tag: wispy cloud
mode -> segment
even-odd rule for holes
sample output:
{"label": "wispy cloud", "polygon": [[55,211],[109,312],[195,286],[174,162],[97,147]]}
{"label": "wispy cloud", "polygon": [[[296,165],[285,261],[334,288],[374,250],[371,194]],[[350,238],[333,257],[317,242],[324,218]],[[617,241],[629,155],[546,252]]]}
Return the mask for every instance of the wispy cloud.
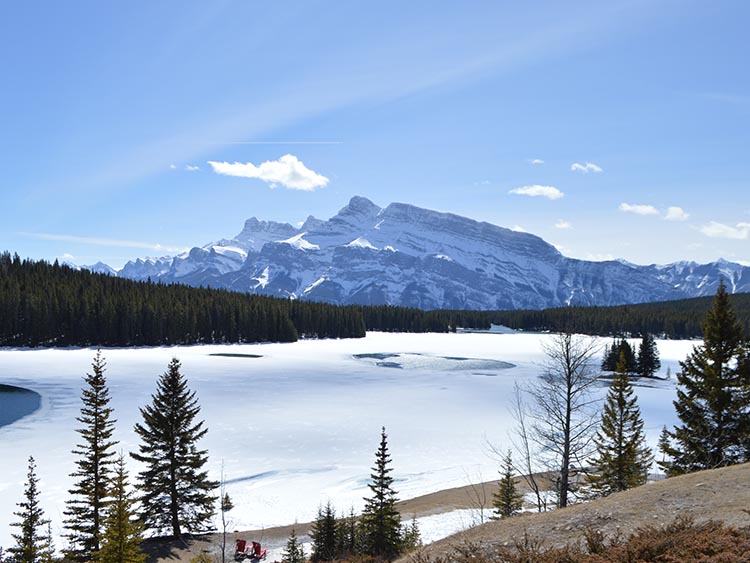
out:
{"label": "wispy cloud", "polygon": [[561,199],[564,195],[564,193],[554,186],[540,185],[530,185],[513,189],[509,191],[510,194],[521,195],[532,197],[544,197],[553,200]]}
{"label": "wispy cloud", "polygon": [[18,235],[42,240],[61,241],[74,243],[113,247],[137,248],[161,251],[166,252],[181,252],[187,249],[186,247],[177,247],[167,246],[156,243],[150,243],[126,240],[92,237],[86,237],[71,235],[43,233],[23,232],[19,232]]}
{"label": "wispy cloud", "polygon": [[546,162],[544,160],[537,158],[533,158],[535,159],[529,159],[528,162],[533,165],[542,165]]}
{"label": "wispy cloud", "polygon": [[659,211],[655,207],[651,205],[641,204],[635,204],[621,203],[619,206],[619,210],[623,212],[632,213],[645,216],[652,215],[658,215]]}
{"label": "wispy cloud", "polygon": [[571,229],[573,225],[569,222],[562,219],[560,219],[555,223],[554,227],[558,229]]}
{"label": "wispy cloud", "polygon": [[187,171],[199,171],[200,169],[200,167],[196,165],[189,165],[189,164],[184,167],[184,169]]}
{"label": "wispy cloud", "polygon": [[683,208],[676,206],[669,206],[663,218],[668,221],[673,221],[677,222],[689,220],[689,213],[685,212]]}
{"label": "wispy cloud", "polygon": [[288,141],[266,140],[241,140],[239,141],[231,141],[224,144],[235,145],[340,145],[344,143],[341,141]]}
{"label": "wispy cloud", "polygon": [[281,185],[289,189],[311,191],[327,185],[330,180],[308,168],[295,155],[287,154],[275,161],[267,161],[260,164],[234,162],[234,163],[210,161],[208,163],[217,174],[238,177],[259,179],[269,184],[272,188]]}
{"label": "wispy cloud", "polygon": [[590,172],[599,173],[603,172],[603,169],[599,166],[593,163],[587,162],[583,164],[577,162],[572,164],[571,165],[570,170],[576,172],[580,172],[586,174]]}
{"label": "wispy cloud", "polygon": [[173,170],[177,169],[177,166],[173,163],[169,165],[169,168]]}
{"label": "wispy cloud", "polygon": [[737,240],[746,240],[750,239],[750,223],[744,222],[738,223],[734,226],[727,225],[716,221],[712,221],[700,227],[700,231],[706,236],[716,238],[723,238]]}

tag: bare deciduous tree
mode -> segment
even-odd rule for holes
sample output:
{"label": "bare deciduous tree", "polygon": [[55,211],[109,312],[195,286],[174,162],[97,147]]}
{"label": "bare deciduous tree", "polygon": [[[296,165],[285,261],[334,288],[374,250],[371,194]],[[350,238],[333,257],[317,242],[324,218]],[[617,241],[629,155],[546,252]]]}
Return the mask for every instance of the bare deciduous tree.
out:
{"label": "bare deciduous tree", "polygon": [[581,468],[585,460],[592,452],[592,440],[598,421],[597,399],[591,393],[597,380],[598,372],[593,358],[600,352],[597,342],[590,338],[569,333],[562,333],[554,336],[543,348],[546,358],[541,376],[528,386],[526,390],[530,403],[525,415],[530,419],[525,430],[528,434],[528,439],[537,446],[543,459],[558,472],[558,507],[563,508],[568,505],[568,494],[571,490],[571,470],[576,463]]}

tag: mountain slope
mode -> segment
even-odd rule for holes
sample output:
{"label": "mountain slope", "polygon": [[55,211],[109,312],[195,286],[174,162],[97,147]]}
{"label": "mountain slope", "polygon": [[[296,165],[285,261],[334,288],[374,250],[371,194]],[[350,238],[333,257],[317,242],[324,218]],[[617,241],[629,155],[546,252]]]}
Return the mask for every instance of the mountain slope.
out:
{"label": "mountain slope", "polygon": [[298,230],[293,225],[249,218],[236,237],[211,243],[178,256],[131,261],[117,274],[124,277],[218,287],[246,292],[343,304],[396,305],[426,309],[534,309],[571,305],[611,305],[677,299],[714,294],[719,279],[723,276],[732,292],[750,291],[750,268],[721,260],[710,264],[682,262],[664,266],[638,266],[621,261],[591,262],[567,258],[539,237],[451,214],[433,211],[402,203],[392,203],[383,209],[364,197],[355,197],[327,222],[310,216]]}

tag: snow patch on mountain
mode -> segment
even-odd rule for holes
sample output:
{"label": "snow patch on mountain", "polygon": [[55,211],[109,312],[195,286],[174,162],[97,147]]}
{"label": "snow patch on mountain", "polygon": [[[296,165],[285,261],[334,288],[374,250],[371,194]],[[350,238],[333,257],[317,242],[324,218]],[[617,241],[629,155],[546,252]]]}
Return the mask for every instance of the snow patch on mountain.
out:
{"label": "snow patch on mountain", "polygon": [[714,294],[721,277],[732,292],[750,291],[750,267],[722,260],[708,264],[677,262],[672,264],[640,266],[621,260],[594,262],[568,258],[540,237],[451,214],[424,209],[404,203],[392,203],[383,209],[364,197],[355,196],[328,221],[309,216],[299,229],[286,223],[249,218],[235,238],[224,239],[173,257],[139,259],[127,263],[117,275],[138,280],[148,279],[224,288],[239,291],[344,304],[398,305],[419,308],[484,309],[540,308],[571,305],[613,305],[694,297]]}

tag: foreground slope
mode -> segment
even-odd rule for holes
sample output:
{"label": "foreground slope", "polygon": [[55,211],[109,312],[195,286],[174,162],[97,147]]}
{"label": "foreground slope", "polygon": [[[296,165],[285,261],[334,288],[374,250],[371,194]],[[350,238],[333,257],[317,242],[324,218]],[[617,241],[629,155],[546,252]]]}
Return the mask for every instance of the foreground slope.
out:
{"label": "foreground slope", "polygon": [[581,541],[584,530],[590,526],[611,537],[618,532],[627,535],[642,526],[667,524],[679,516],[690,515],[697,523],[714,520],[738,527],[750,527],[750,515],[746,512],[750,507],[750,463],[730,467],[699,472],[649,484],[588,503],[540,514],[532,513],[475,527],[427,546],[424,551],[429,557],[449,555],[455,547],[468,542],[481,545],[482,549],[489,551],[500,545],[512,545],[515,539],[522,539],[526,532],[530,538],[542,540],[544,546],[551,547]]}

